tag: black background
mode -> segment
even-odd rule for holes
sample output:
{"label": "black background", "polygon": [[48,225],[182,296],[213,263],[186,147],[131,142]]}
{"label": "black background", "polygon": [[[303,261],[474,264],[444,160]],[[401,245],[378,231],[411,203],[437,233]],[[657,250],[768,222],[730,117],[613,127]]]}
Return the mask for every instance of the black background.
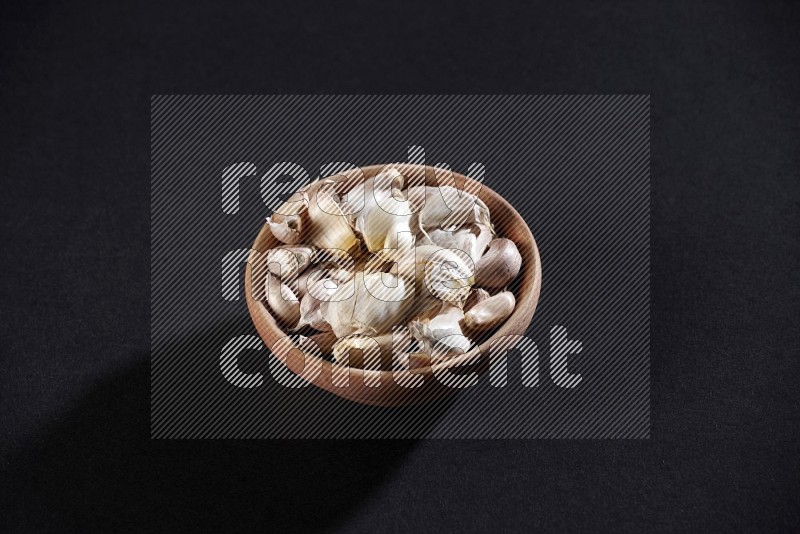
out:
{"label": "black background", "polygon": [[[800,8],[788,2],[518,4],[513,6],[454,3],[411,7],[394,2],[246,4],[85,3],[4,3],[1,9],[0,114],[2,169],[1,399],[2,461],[0,531],[208,531],[304,528],[414,530],[791,530],[800,524],[798,501],[798,236]],[[172,93],[648,93],[652,95],[651,439],[646,441],[150,441],[149,431],[149,95]]]}

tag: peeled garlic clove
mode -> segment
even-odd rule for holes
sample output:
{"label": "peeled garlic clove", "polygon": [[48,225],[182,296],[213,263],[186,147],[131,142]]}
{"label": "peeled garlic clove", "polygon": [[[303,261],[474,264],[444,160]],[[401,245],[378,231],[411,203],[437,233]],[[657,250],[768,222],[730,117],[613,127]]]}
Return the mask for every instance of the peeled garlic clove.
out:
{"label": "peeled garlic clove", "polygon": [[329,301],[321,304],[322,314],[339,338],[353,334],[373,335],[389,332],[394,325],[402,323],[406,315],[410,303],[403,278],[389,273],[378,272],[367,274],[358,271],[351,281],[340,285]]}
{"label": "peeled garlic clove", "polygon": [[270,273],[280,277],[284,281],[289,279],[305,269],[311,263],[315,250],[311,247],[299,245],[284,245],[269,250],[267,253],[267,260]]}
{"label": "peeled garlic clove", "polygon": [[415,274],[420,298],[424,300],[432,298],[462,306],[468,295],[474,280],[474,271],[471,260],[466,252],[460,250],[444,248],[434,245],[423,245],[415,249]]}
{"label": "peeled garlic clove", "polygon": [[502,288],[508,285],[519,273],[522,263],[521,255],[513,241],[503,238],[496,238],[490,242],[488,250],[477,263],[475,276],[477,285],[490,288]]}
{"label": "peeled garlic clove", "polygon": [[464,323],[467,328],[471,330],[479,331],[491,329],[505,321],[509,317],[513,311],[515,306],[515,298],[512,292],[505,291],[480,302],[467,311],[464,317]]}
{"label": "peeled garlic clove", "polygon": [[308,216],[308,209],[304,198],[301,193],[295,193],[270,216],[267,218],[267,222],[273,235],[281,242],[287,244],[296,244],[301,242],[304,238],[309,225]]}
{"label": "peeled garlic clove", "polygon": [[472,289],[466,301],[463,309],[466,312],[479,303],[487,299],[491,296],[487,290],[477,287]]}
{"label": "peeled garlic clove", "polygon": [[468,351],[472,345],[471,341],[463,335],[461,325],[464,319],[464,313],[459,307],[445,303],[439,308],[430,310],[412,319],[408,325],[411,335],[420,342],[423,348],[432,358],[437,359],[457,353],[463,353]]}
{"label": "peeled garlic clove", "polygon": [[323,249],[338,249],[349,253],[355,251],[358,247],[358,241],[351,227],[338,204],[331,185],[314,185],[303,191],[308,205],[308,217],[310,227],[307,232],[308,238],[314,246]]}
{"label": "peeled garlic clove", "polygon": [[300,320],[300,303],[297,298],[288,286],[282,283],[279,278],[267,272],[265,283],[266,285],[265,289],[267,297],[267,302],[275,317],[278,321],[291,330],[296,327]]}
{"label": "peeled garlic clove", "polygon": [[364,182],[363,190],[360,189],[353,194],[363,194],[363,207],[356,215],[354,219],[354,227],[363,240],[369,251],[374,252],[379,250],[397,247],[397,234],[403,232],[411,233],[411,221],[412,215],[410,203],[405,199],[401,190],[404,183],[404,176],[396,168],[389,168],[372,178]]}

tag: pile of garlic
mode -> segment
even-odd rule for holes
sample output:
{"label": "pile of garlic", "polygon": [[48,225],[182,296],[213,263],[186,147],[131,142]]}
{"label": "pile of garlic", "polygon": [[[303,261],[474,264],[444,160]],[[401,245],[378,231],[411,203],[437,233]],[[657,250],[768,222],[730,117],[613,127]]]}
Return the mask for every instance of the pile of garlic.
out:
{"label": "pile of garlic", "polygon": [[518,275],[523,260],[514,242],[496,235],[486,204],[476,196],[448,185],[437,187],[421,185],[406,187],[404,176],[396,167],[388,167],[371,179],[361,181],[340,197],[335,190],[343,183],[330,179],[318,180],[293,195],[267,219],[271,232],[283,244],[267,251],[266,300],[275,318],[289,331],[319,332],[316,340],[337,362],[361,367],[352,357],[353,353],[389,355],[390,365],[414,368],[465,353],[474,347],[474,340],[506,321],[515,308],[515,295],[506,288]]}

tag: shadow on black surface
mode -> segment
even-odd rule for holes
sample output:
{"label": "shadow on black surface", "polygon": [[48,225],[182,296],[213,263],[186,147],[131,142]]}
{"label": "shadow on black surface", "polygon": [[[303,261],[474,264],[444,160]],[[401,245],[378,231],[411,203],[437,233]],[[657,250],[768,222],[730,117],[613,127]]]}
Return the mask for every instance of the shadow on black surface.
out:
{"label": "shadow on black surface", "polygon": [[[4,522],[23,531],[149,531],[166,529],[220,531],[267,527],[271,530],[322,530],[336,527],[391,475],[414,447],[414,441],[180,440],[150,440],[150,356],[141,354],[134,366],[104,381],[63,418],[59,425],[46,432],[32,447],[17,456],[3,482],[7,509]],[[191,346],[208,338],[209,334],[185,341]],[[231,323],[219,327],[224,331]]]}
{"label": "shadow on black surface", "polygon": [[364,405],[348,401],[298,379],[280,364],[271,367],[266,348],[242,350],[235,355],[237,370],[252,376],[257,373],[262,382],[253,387],[237,387],[223,377],[221,358],[224,348],[232,342],[237,346],[241,335],[258,337],[249,317],[233,316],[219,322],[215,327],[162,346],[153,352],[151,369],[152,387],[152,437],[159,438],[418,438],[429,436],[429,431],[452,405],[457,395],[451,395],[401,408],[389,408]]}

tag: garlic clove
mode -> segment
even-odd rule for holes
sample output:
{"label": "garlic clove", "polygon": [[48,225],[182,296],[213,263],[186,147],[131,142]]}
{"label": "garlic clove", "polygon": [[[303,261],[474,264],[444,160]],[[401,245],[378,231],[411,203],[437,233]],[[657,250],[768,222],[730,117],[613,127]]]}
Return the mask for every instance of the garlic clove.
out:
{"label": "garlic clove", "polygon": [[301,242],[304,231],[304,218],[299,215],[291,215],[278,219],[274,215],[267,218],[267,222],[273,235],[281,242],[287,244],[297,244]]}
{"label": "garlic clove", "polygon": [[[411,225],[412,215],[411,206],[403,194],[401,189],[404,184],[404,177],[396,168],[392,167],[383,171],[374,177],[364,182],[363,189],[356,191],[353,195],[363,195],[363,206],[353,219],[354,228],[365,244],[370,252],[397,247],[398,233],[405,232],[411,233]],[[343,209],[353,210],[352,204]]]}
{"label": "garlic clove", "polygon": [[458,307],[444,302],[439,309],[435,308],[413,318],[408,324],[411,335],[420,342],[425,352],[429,354],[434,362],[454,355],[467,352],[472,347],[472,343],[463,333],[461,326],[464,319],[464,312]]}
{"label": "garlic clove", "polygon": [[267,302],[277,321],[281,323],[287,328],[292,329],[296,327],[300,320],[300,303],[295,295],[289,287],[285,284],[281,283],[280,279],[267,272],[265,282],[265,290],[267,298]]}
{"label": "garlic clove", "polygon": [[350,253],[358,249],[358,242],[351,226],[339,207],[335,194],[331,185],[320,185],[316,183],[302,192],[307,200],[309,225],[308,232],[308,238],[313,245],[322,249],[337,249]]}
{"label": "garlic clove", "polygon": [[502,288],[507,286],[519,273],[522,263],[522,258],[514,242],[504,238],[496,238],[490,242],[487,252],[477,261],[475,277],[477,285],[490,288]]}
{"label": "garlic clove", "polygon": [[402,323],[407,313],[411,300],[407,298],[406,283],[403,278],[389,273],[376,272],[368,274],[357,272],[351,281],[340,285],[328,302],[323,302],[321,306],[322,314],[338,337],[342,337],[353,334],[362,334],[371,335],[389,332],[394,325]]}
{"label": "garlic clove", "polygon": [[424,236],[420,239],[422,244],[429,243],[445,248],[453,248],[461,250],[467,253],[474,264],[481,258],[494,236],[494,232],[490,227],[483,224],[473,223],[454,231],[450,231],[437,228],[432,229]]}
{"label": "garlic clove", "polygon": [[299,244],[304,238],[309,225],[308,214],[308,208],[302,193],[299,192],[294,194],[269,217],[267,218],[267,222],[273,235],[281,242],[287,244]]}
{"label": "garlic clove", "polygon": [[472,308],[477,304],[487,299],[491,296],[487,290],[478,287],[474,287],[470,293],[466,301],[463,309],[466,312]]}
{"label": "garlic clove", "polygon": [[[387,362],[384,367],[391,367],[388,363],[395,360],[394,355],[407,355],[415,341],[407,326],[396,327],[390,332],[371,336],[360,334],[351,335],[340,339],[333,347],[333,355],[337,362],[342,363],[346,362],[352,367],[363,368],[365,363],[363,355],[377,350],[376,354],[380,357],[381,362]],[[355,352],[350,349],[355,349],[361,353]],[[349,354],[348,360],[344,359]]]}
{"label": "garlic clove", "polygon": [[270,273],[281,278],[284,281],[288,280],[300,273],[313,261],[314,251],[312,247],[300,245],[284,245],[267,250],[267,262]]}
{"label": "garlic clove", "polygon": [[466,328],[476,331],[481,331],[491,329],[505,321],[510,316],[514,309],[515,305],[515,298],[512,292],[505,291],[480,302],[467,311],[464,317],[464,324]]}
{"label": "garlic clove", "polygon": [[424,205],[419,212],[418,224],[420,232],[425,233],[435,228],[451,231],[456,230],[468,224],[480,224],[486,226],[494,234],[489,210],[485,203],[473,194],[446,185],[441,187],[423,186],[416,186],[408,189],[406,195],[413,205],[424,198]]}
{"label": "garlic clove", "polygon": [[300,303],[300,320],[297,329],[307,325],[317,330],[322,331],[331,331],[332,328],[322,315],[321,308],[321,303],[327,301],[338,289],[338,283],[329,278],[325,278],[317,280],[303,297]]}
{"label": "garlic clove", "polygon": [[331,279],[341,284],[352,280],[354,273],[350,270],[338,267],[334,263],[327,262],[312,266],[304,271],[298,278],[298,296],[302,299],[308,292],[310,287],[316,282],[322,279]]}
{"label": "garlic clove", "polygon": [[355,368],[378,370],[381,366],[381,354],[387,344],[391,348],[391,334],[386,334],[375,336],[371,336],[360,334],[354,334],[339,339],[333,346],[332,350],[332,354],[336,362],[340,364]]}
{"label": "garlic clove", "polygon": [[461,306],[466,299],[474,282],[474,271],[472,261],[466,252],[457,249],[443,248],[436,245],[423,245],[415,249],[415,276],[418,294],[422,301],[433,299],[452,303]]}

